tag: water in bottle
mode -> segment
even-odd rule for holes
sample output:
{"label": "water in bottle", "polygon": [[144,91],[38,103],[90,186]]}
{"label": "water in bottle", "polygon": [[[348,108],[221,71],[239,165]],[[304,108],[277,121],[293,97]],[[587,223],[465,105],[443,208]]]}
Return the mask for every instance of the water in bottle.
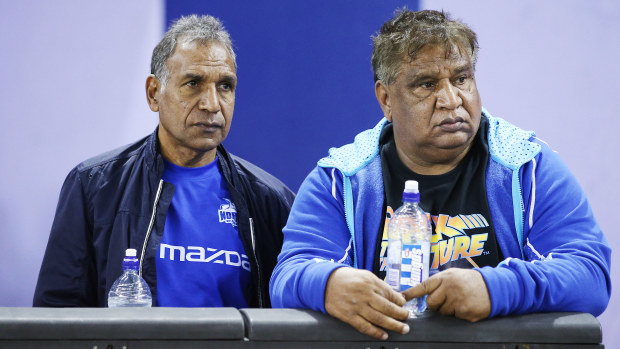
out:
{"label": "water in bottle", "polygon": [[[403,194],[403,205],[394,212],[388,225],[388,236],[387,269],[386,281],[393,289],[400,292],[418,284],[427,279],[429,275],[430,241],[432,236],[431,226],[426,214],[419,206],[419,193],[417,181],[407,180]],[[423,312],[426,308],[426,296],[407,301],[405,308],[409,310],[411,315]]]}
{"label": "water in bottle", "polygon": [[152,303],[152,296],[148,285],[138,272],[139,262],[136,256],[137,252],[136,249],[127,249],[125,257],[122,264],[123,273],[113,284],[108,295],[108,307],[151,307]]}

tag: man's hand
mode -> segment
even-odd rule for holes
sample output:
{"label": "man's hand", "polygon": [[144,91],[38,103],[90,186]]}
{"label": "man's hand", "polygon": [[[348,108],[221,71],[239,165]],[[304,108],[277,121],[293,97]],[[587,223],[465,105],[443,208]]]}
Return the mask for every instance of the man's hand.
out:
{"label": "man's hand", "polygon": [[384,329],[404,334],[409,332],[409,326],[401,321],[408,320],[409,312],[402,307],[405,302],[404,296],[393,290],[384,282],[367,270],[361,270],[348,267],[343,267],[335,270],[330,276],[326,285],[325,298],[325,309],[330,315],[348,323],[361,332],[375,338],[384,340],[388,338],[388,334]]}
{"label": "man's hand", "polygon": [[482,276],[478,271],[470,269],[451,268],[436,274],[420,284],[413,287],[403,292],[403,294],[407,300],[425,295],[427,295],[427,304],[429,309],[433,311],[438,311],[444,315],[452,316],[474,322],[487,318],[491,310],[491,305],[490,298],[486,284]]}

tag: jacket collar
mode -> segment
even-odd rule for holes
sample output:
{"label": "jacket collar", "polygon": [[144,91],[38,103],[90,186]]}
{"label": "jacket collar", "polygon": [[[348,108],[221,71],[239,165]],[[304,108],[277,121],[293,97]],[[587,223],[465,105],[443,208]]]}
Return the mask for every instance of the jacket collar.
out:
{"label": "jacket collar", "polygon": [[487,110],[483,108],[483,114],[489,119],[488,142],[490,155],[492,159],[505,166],[515,170],[535,157],[541,150],[541,146],[531,140],[536,136],[534,132],[521,129],[510,123],[500,118],[493,117]]}
{"label": "jacket collar", "polygon": [[[159,179],[163,175],[164,167],[164,162],[161,153],[160,144],[158,138],[158,132],[159,126],[157,126],[153,132],[147,137],[146,141],[145,150],[146,154],[145,159],[148,169],[154,173],[155,173]],[[232,167],[231,155],[227,152],[221,143],[217,148],[218,162],[225,178],[232,184],[237,183],[237,174]]]}
{"label": "jacket collar", "polygon": [[[530,140],[535,136],[535,132],[523,130],[500,118],[493,117],[486,109],[482,107],[482,116],[489,118],[489,128],[488,135],[489,149],[492,159],[512,169],[516,169],[530,160],[539,153],[541,149],[540,145]],[[351,176],[372,161],[379,153],[379,140],[382,130],[389,121],[383,117],[374,128],[362,132],[356,136],[353,143],[337,148],[330,148],[328,156],[319,160],[318,166],[328,168],[335,167],[347,176]]]}
{"label": "jacket collar", "polygon": [[157,137],[159,126],[157,126],[153,132],[147,137],[146,141],[145,154],[146,152],[145,160],[148,169],[156,174],[159,179],[163,175],[164,165],[159,148],[159,142]]}

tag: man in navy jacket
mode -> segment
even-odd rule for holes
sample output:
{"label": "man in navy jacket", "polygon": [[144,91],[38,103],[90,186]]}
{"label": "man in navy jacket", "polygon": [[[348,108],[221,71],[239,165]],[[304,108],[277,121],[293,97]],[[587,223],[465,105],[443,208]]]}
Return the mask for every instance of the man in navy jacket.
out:
{"label": "man in navy jacket", "polygon": [[228,34],[216,17],[191,15],[183,17],[173,24],[153,52],[150,75],[146,81],[146,94],[150,110],[159,113],[159,125],[152,134],[134,143],[82,162],[69,173],[62,188],[53,224],[34,295],[33,306],[72,307],[104,307],[112,284],[122,272],[121,264],[126,248],[135,248],[138,252],[141,275],[150,286],[154,305],[179,306],[204,306],[269,307],[268,282],[282,244],[282,228],[286,221],[294,195],[284,184],[256,166],[227,152],[221,144],[229,132],[234,106],[237,80],[235,54]]}

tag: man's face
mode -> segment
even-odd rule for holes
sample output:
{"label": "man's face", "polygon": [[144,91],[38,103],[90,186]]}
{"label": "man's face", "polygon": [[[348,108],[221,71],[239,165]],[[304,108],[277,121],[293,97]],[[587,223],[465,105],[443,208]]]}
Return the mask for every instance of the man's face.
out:
{"label": "man's face", "polygon": [[149,85],[155,83],[156,90],[151,94],[153,101],[149,98],[151,109],[159,111],[160,125],[158,134],[163,154],[166,159],[178,165],[190,167],[204,165],[214,159],[217,146],[225,139],[229,131],[233,114],[237,79],[233,62],[228,52],[224,46],[214,41],[203,44],[196,42],[186,42],[180,41],[173,54],[167,59],[167,67],[170,73],[168,82],[162,92],[160,83],[154,77],[147,81],[147,97],[149,93]]}
{"label": "man's face", "polygon": [[394,135],[399,156],[408,158],[402,162],[412,161],[420,165],[427,166],[461,159],[468,150],[478,129],[481,115],[481,100],[476,86],[473,63],[468,53],[463,50],[453,50],[454,54],[447,58],[443,46],[430,45],[423,48],[412,62],[404,61],[396,79],[389,87],[380,82],[376,84],[377,96],[387,118],[393,123]]}

